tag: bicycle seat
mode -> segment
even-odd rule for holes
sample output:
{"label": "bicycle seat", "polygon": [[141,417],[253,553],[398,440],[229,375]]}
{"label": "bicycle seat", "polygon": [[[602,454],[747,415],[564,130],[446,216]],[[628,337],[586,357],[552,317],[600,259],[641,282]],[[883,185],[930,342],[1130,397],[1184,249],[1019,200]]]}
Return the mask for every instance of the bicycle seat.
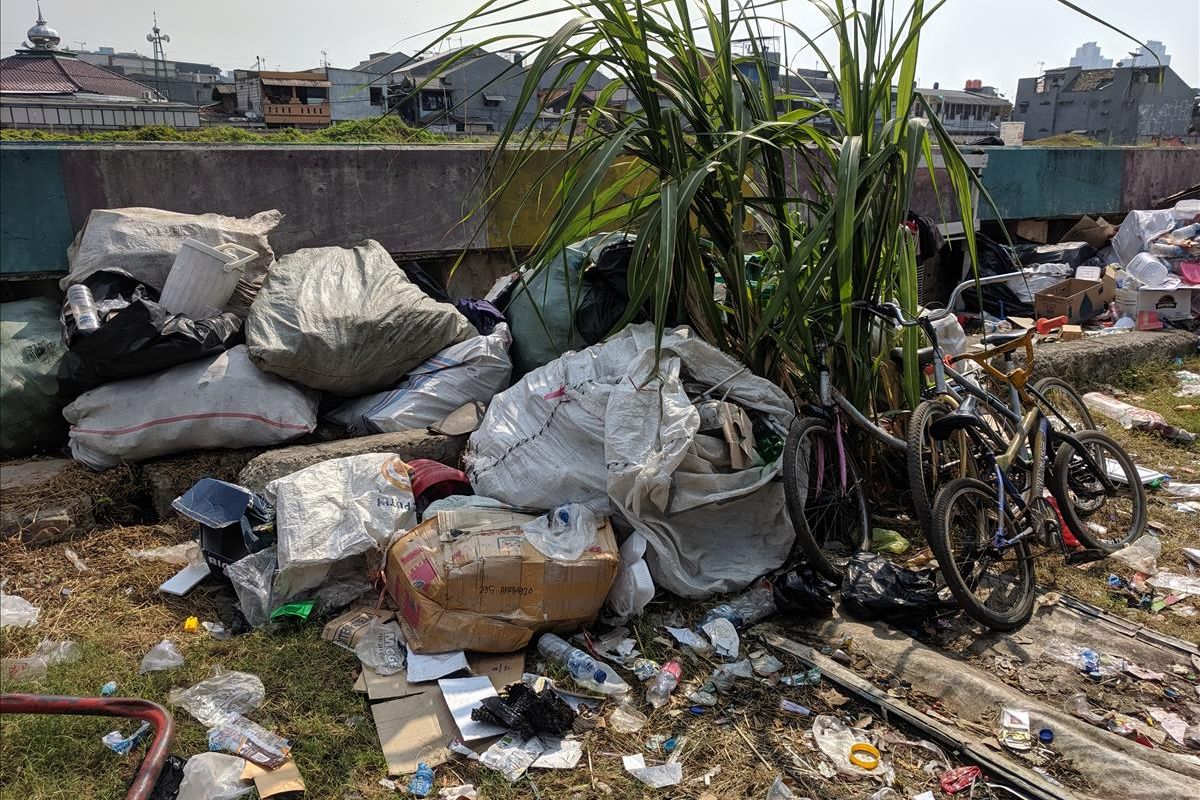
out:
{"label": "bicycle seat", "polygon": [[[917,352],[918,365],[922,367],[933,363],[935,356],[934,348],[931,346],[919,348]],[[890,349],[890,357],[898,366],[904,366],[904,348],[900,347]]]}
{"label": "bicycle seat", "polygon": [[935,420],[929,427],[930,434],[934,439],[941,440],[947,439],[955,432],[977,425],[980,421],[975,414],[967,411],[957,410]]}
{"label": "bicycle seat", "polygon": [[1026,331],[1018,331],[1014,332],[999,332],[988,334],[981,338],[981,343],[985,345],[1001,345],[1021,339],[1026,335]]}

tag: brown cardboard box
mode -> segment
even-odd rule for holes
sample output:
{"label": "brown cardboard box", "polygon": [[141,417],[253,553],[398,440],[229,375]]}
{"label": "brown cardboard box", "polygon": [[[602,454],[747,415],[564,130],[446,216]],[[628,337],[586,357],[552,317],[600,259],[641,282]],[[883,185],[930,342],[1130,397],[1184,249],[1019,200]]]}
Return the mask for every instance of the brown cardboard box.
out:
{"label": "brown cardboard box", "polygon": [[519,526],[530,517],[488,509],[458,509],[422,523],[401,538],[388,553],[385,568],[386,587],[400,610],[396,614],[402,622],[408,643],[416,652],[439,652],[462,649],[495,653],[513,652],[525,646],[536,631],[574,629],[594,618],[604,601],[617,570],[619,558],[613,530],[607,520],[599,528],[594,545],[576,561],[565,562],[547,558],[527,542]]}
{"label": "brown cardboard box", "polygon": [[379,622],[383,623],[392,619],[394,615],[392,611],[386,610],[376,610],[371,607],[362,606],[353,608],[331,620],[324,627],[321,635],[323,639],[352,652],[372,618],[378,618]]}
{"label": "brown cardboard box", "polygon": [[1091,281],[1074,278],[1065,280],[1045,290],[1036,293],[1034,299],[1035,316],[1041,318],[1052,318],[1064,315],[1068,317],[1068,323],[1079,324],[1088,321],[1104,312],[1108,301],[1115,299],[1115,282],[1107,272],[1101,281]]}
{"label": "brown cardboard box", "polygon": [[1111,239],[1116,232],[1116,227],[1106,221],[1103,217],[1093,218],[1085,215],[1060,239],[1060,243],[1064,242],[1083,241],[1098,250],[1103,248]]}

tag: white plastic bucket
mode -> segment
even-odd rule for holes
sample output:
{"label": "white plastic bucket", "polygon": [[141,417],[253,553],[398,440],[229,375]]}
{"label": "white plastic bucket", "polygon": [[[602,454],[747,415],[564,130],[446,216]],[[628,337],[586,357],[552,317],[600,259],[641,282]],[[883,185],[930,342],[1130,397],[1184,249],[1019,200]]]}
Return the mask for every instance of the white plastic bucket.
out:
{"label": "white plastic bucket", "polygon": [[1144,286],[1153,287],[1160,286],[1167,278],[1170,273],[1168,267],[1150,254],[1143,252],[1136,255],[1132,258],[1126,268],[1127,274],[1135,279]]}
{"label": "white plastic bucket", "polygon": [[195,319],[202,319],[217,315],[229,300],[248,263],[259,255],[254,251],[233,243],[226,243],[212,247],[193,239],[186,239],[174,261],[160,296],[160,302],[168,311]]}

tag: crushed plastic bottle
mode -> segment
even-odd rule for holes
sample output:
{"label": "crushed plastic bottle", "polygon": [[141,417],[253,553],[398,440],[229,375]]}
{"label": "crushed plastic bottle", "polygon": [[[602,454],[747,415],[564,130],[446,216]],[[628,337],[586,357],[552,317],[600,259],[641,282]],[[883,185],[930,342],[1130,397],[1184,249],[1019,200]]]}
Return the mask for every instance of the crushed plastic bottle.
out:
{"label": "crushed plastic bottle", "polygon": [[82,284],[76,284],[68,287],[66,294],[66,300],[77,329],[80,333],[87,334],[94,332],[99,329],[100,323],[94,299],[90,288]]}
{"label": "crushed plastic bottle", "polygon": [[420,762],[417,770],[413,777],[410,781],[408,787],[409,793],[416,797],[426,797],[432,789],[434,778],[434,772],[426,763]]}
{"label": "crushed plastic bottle", "polygon": [[682,666],[678,659],[673,659],[666,663],[654,678],[646,692],[646,701],[656,709],[661,708],[668,703],[671,694],[677,686],[681,678]]}
{"label": "crushed plastic bottle", "polygon": [[116,693],[118,686],[117,681],[109,681],[102,685],[99,693],[101,697],[108,697],[112,696]]}
{"label": "crushed plastic bottle", "polygon": [[124,738],[118,730],[111,731],[102,737],[102,743],[115,753],[119,755],[127,755],[135,749],[140,741],[147,735],[151,728],[151,723],[145,722],[131,735]]}
{"label": "crushed plastic bottle", "polygon": [[583,650],[574,647],[557,635],[550,633],[541,635],[537,645],[539,653],[548,659],[565,667],[578,686],[607,695],[628,693],[630,687],[607,665],[595,659]]}
{"label": "crushed plastic bottle", "polygon": [[697,627],[701,627],[715,619],[722,618],[729,620],[736,628],[740,629],[759,621],[776,612],[776,606],[772,589],[768,582],[763,581],[727,603],[721,604],[709,610],[700,621]]}
{"label": "crushed plastic bottle", "polygon": [[1086,694],[1082,692],[1078,692],[1069,696],[1064,703],[1064,710],[1078,718],[1094,725],[1105,725],[1108,719],[1108,715],[1092,707]]}

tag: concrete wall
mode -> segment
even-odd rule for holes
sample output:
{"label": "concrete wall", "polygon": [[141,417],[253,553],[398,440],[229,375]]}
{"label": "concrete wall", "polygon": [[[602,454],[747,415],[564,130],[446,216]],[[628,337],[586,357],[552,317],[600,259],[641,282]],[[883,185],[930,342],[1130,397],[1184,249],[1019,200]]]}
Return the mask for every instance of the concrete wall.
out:
{"label": "concrete wall", "polygon": [[[522,251],[535,241],[549,213],[549,191],[531,192],[536,177],[554,153],[533,161],[526,177],[517,179],[514,194],[501,198],[487,219],[462,220],[491,192],[484,171],[490,151],[488,145],[381,146],[213,145],[131,143],[0,143],[0,273],[8,275],[64,271],[67,246],[92,209],[143,205],[188,213],[217,212],[241,217],[276,207],[286,215],[271,240],[278,255],[309,246],[350,244],[373,237],[401,257],[454,256],[465,250],[476,253]],[[991,147],[984,181],[1005,219],[1046,218],[1122,212],[1148,206],[1152,200],[1200,183],[1200,149],[1045,149]],[[914,196],[914,210],[938,219],[938,196],[921,186]],[[947,183],[939,179],[943,207]]]}

